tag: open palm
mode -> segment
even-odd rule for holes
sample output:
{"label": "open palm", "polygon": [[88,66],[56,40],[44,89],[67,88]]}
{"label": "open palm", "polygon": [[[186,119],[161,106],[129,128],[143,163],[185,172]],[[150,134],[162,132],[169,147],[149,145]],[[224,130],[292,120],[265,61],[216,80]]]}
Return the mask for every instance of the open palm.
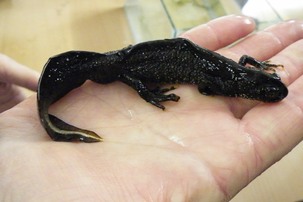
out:
{"label": "open palm", "polygon": [[198,93],[196,86],[180,85],[173,92],[181,97],[179,102],[166,102],[164,112],[142,100],[137,93],[124,84],[117,82],[105,86],[90,82],[75,90],[52,106],[51,113],[78,127],[93,130],[104,138],[104,142],[91,144],[56,142],[51,141],[39,123],[36,108],[36,98],[32,97],[0,115],[0,196],[9,201],[227,201],[263,171],[286,154],[303,139],[303,117],[302,113],[303,101],[303,80],[301,76],[303,72],[303,27],[301,22],[293,21],[279,24],[261,32],[249,36],[236,45],[228,48],[222,48],[247,35],[253,30],[254,24],[245,17],[229,16],[212,21],[182,35],[205,47],[219,52],[236,60],[243,54],[250,55],[260,60],[271,59],[272,63],[282,63],[286,68],[277,72],[289,87],[289,95],[279,103],[260,103],[255,101],[215,96],[205,96]]}

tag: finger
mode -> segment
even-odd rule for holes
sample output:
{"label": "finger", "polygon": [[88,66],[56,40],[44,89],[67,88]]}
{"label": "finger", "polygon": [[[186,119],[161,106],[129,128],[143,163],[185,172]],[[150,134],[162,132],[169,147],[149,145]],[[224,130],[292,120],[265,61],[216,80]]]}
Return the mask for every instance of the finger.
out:
{"label": "finger", "polygon": [[250,36],[244,40],[228,50],[232,52],[238,56],[238,57],[245,54],[253,57],[259,60],[266,60],[272,57],[282,50],[286,47],[298,40],[303,38],[303,21],[297,21],[293,20],[291,21],[283,22],[272,26],[264,30]]}
{"label": "finger", "polygon": [[0,82],[3,82],[13,84],[30,89],[35,91],[37,89],[37,85],[39,77],[39,74],[33,70],[23,65],[18,63],[12,59],[2,54],[0,54]]}
{"label": "finger", "polygon": [[247,35],[253,31],[255,27],[254,21],[250,18],[242,16],[231,15],[219,18],[218,18],[207,23],[194,28],[182,34],[181,36],[190,40],[196,43],[201,46],[209,49],[214,50],[224,47],[230,44]]}
{"label": "finger", "polygon": [[13,85],[7,84],[1,84],[0,82],[0,113],[9,109],[16,105],[25,99],[25,96],[23,92],[17,87]]}

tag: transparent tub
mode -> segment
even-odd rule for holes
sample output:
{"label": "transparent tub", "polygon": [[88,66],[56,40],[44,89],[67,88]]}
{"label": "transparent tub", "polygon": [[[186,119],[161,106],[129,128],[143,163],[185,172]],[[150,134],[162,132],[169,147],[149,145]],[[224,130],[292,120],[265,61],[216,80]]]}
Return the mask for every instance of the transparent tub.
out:
{"label": "transparent tub", "polygon": [[[128,20],[135,42],[175,37],[187,30],[200,24],[205,23],[215,18],[226,15],[233,14],[241,14],[253,17],[256,21],[258,30],[263,28],[289,18],[298,18],[298,17],[291,17],[291,14],[299,13],[299,19],[302,18],[303,1],[293,0],[209,0],[127,0],[125,6],[125,10]],[[284,15],[288,9],[288,17]]]}

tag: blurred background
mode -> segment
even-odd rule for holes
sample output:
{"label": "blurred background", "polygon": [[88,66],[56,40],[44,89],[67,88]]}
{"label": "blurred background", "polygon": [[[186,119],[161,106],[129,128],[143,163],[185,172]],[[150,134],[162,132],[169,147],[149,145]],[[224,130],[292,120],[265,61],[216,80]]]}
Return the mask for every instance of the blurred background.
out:
{"label": "blurred background", "polygon": [[[253,17],[257,23],[257,29],[261,29],[284,20],[293,19],[303,19],[303,0],[92,0],[88,1],[78,0],[53,0],[49,1],[35,0],[0,0],[0,52],[40,72],[49,57],[68,50],[86,50],[102,52],[121,48],[137,42],[155,39],[171,38],[176,36],[190,28],[218,17],[230,14],[241,14]],[[289,154],[270,168],[239,193],[231,202],[289,202],[303,199],[303,177],[302,173],[303,161],[303,142]]]}
{"label": "blurred background", "polygon": [[303,14],[303,0],[126,0],[126,12],[135,42],[153,39],[175,37],[181,33],[191,28],[215,18],[226,15],[233,14],[240,14],[253,17],[257,23],[257,28],[259,30],[284,20],[302,18]]}

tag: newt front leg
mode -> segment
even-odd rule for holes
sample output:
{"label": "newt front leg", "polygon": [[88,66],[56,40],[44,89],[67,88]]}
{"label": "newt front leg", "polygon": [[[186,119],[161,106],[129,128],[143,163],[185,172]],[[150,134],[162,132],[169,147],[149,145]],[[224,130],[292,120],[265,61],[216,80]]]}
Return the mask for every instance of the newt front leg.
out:
{"label": "newt front leg", "polygon": [[252,57],[247,55],[243,55],[239,60],[239,64],[245,66],[247,64],[252,65],[254,68],[259,69],[263,71],[273,71],[273,75],[276,75],[275,72],[278,67],[284,68],[284,66],[280,64],[271,64],[269,60],[265,61],[260,61]]}

